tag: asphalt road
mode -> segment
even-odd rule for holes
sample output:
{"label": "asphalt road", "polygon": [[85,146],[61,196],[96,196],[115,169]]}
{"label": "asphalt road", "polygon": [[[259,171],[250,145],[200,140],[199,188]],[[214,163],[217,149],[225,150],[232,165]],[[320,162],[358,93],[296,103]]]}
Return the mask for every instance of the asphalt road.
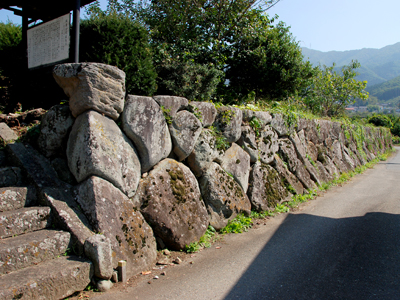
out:
{"label": "asphalt road", "polygon": [[357,176],[342,187],[334,188],[321,197],[302,205],[298,211],[278,216],[268,221],[266,225],[243,234],[229,235],[209,249],[202,251],[190,260],[193,264],[186,262],[182,265],[168,269],[167,274],[148,284],[149,276],[135,286],[122,291],[110,291],[94,299],[102,299],[272,299],[400,299],[400,155],[398,151],[392,158]]}

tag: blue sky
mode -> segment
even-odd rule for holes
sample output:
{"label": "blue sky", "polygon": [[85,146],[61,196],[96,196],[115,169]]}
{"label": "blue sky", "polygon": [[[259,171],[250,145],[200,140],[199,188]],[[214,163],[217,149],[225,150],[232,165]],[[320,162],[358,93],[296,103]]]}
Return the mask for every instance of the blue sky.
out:
{"label": "blue sky", "polygon": [[[366,0],[281,0],[277,5],[267,12],[271,15],[278,15],[280,20],[291,26],[291,32],[299,43],[302,46],[321,51],[329,51],[333,50],[340,51],[367,48],[380,48],[400,42],[400,0],[382,0],[378,1]],[[0,10],[0,21],[6,22],[9,17],[14,23],[20,23],[20,18],[5,10]],[[101,0],[102,5],[104,8],[108,0]]]}

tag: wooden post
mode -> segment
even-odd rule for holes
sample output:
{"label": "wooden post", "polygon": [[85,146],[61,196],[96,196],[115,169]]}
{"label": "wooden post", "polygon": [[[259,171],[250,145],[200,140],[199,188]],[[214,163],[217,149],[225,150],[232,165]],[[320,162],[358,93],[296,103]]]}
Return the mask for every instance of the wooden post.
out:
{"label": "wooden post", "polygon": [[72,62],[77,63],[79,62],[79,45],[80,25],[80,0],[75,0],[75,6],[73,12],[73,22],[72,43]]}

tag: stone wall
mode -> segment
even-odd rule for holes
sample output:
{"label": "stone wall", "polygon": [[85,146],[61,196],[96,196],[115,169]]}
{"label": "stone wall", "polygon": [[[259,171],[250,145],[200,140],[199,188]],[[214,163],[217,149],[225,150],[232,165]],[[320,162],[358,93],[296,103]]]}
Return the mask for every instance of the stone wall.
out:
{"label": "stone wall", "polygon": [[206,102],[190,102],[185,98],[169,96],[148,97],[125,95],[125,74],[117,68],[100,64],[60,64],[54,68],[54,77],[70,99],[69,106],[55,106],[44,116],[38,145],[43,154],[54,161],[66,157],[69,171],[59,172],[61,178],[75,184],[75,198],[95,232],[102,234],[111,241],[113,267],[122,259],[127,261],[128,275],[133,275],[147,268],[156,261],[156,246],[179,250],[200,239],[209,225],[220,230],[239,213],[249,214],[251,210],[262,211],[271,209],[294,194],[300,194],[370,161],[378,154],[391,147],[390,131],[382,128],[363,127],[324,120],[299,119],[295,124],[290,124],[283,115],[228,106],[218,107]]}

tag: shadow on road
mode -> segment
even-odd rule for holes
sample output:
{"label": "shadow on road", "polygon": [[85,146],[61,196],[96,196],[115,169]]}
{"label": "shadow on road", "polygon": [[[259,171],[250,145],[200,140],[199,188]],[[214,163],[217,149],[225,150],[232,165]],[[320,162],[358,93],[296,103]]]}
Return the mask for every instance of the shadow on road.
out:
{"label": "shadow on road", "polygon": [[369,213],[362,217],[335,219],[305,214],[289,214],[284,222],[267,243],[253,262],[225,299],[361,299],[400,299],[400,215],[381,213]]}

